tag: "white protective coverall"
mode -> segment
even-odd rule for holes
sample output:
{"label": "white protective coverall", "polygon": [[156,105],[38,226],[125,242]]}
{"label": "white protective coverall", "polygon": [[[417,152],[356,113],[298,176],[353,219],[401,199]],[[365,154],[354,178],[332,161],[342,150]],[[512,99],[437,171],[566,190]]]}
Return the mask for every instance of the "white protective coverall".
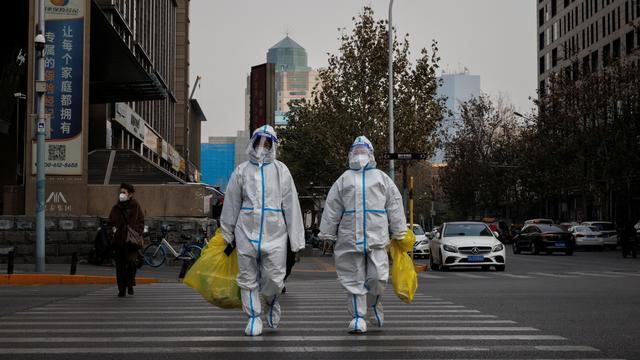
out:
{"label": "white protective coverall", "polygon": [[407,229],[401,194],[392,180],[383,172],[375,168],[375,160],[371,143],[365,136],[359,136],[352,145],[349,154],[350,169],[344,172],[332,186],[326,200],[321,222],[319,235],[321,239],[335,240],[334,257],[339,281],[348,293],[348,309],[353,319],[349,322],[348,331],[354,333],[365,333],[367,328],[365,319],[368,305],[371,309],[370,322],[380,327],[383,325],[384,317],[381,300],[389,275],[389,266],[386,247],[389,243],[390,236],[394,239],[402,239]]}
{"label": "white protective coverall", "polygon": [[[225,241],[229,244],[236,242],[239,267],[237,282],[241,290],[243,309],[249,318],[245,331],[245,335],[258,335],[262,334],[261,305],[259,294],[263,296],[268,308],[266,319],[269,326],[275,329],[280,321],[281,311],[278,297],[282,291],[286,268],[287,239],[289,239],[292,251],[297,252],[305,247],[303,219],[294,182],[288,169],[282,162],[275,160],[277,136],[272,126],[265,125],[255,130],[247,150],[251,159],[239,165],[232,174],[227,186],[221,217],[221,226]],[[266,138],[271,141],[271,148],[264,153],[254,145]]]}

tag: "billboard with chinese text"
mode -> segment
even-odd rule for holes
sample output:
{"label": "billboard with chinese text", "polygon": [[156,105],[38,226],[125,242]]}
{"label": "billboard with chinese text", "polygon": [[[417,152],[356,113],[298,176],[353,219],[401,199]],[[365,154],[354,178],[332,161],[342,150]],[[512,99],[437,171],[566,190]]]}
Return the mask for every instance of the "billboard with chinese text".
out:
{"label": "billboard with chinese text", "polygon": [[[45,0],[45,37],[46,41],[44,50],[46,91],[45,96],[45,112],[50,118],[50,130],[45,149],[45,173],[53,175],[82,175],[83,169],[83,139],[82,130],[84,111],[84,55],[85,0]],[[33,156],[33,162],[32,170],[35,175],[35,156]],[[32,150],[35,155],[35,143]]]}

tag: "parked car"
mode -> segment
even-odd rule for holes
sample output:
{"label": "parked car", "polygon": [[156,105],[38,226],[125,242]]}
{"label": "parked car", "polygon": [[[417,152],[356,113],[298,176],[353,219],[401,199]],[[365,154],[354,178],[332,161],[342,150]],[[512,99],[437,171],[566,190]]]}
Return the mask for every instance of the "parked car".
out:
{"label": "parked car", "polygon": [[577,225],[569,228],[568,231],[572,233],[575,241],[576,247],[595,247],[602,251],[605,245],[604,243],[604,239],[601,232],[597,231],[596,227],[591,227],[583,225]]}
{"label": "parked car", "polygon": [[449,222],[442,225],[434,238],[430,243],[430,269],[445,271],[452,267],[471,266],[480,266],[484,270],[488,270],[493,265],[497,271],[504,271],[506,266],[506,257],[504,245],[496,238],[488,225],[482,222]]}
{"label": "parked car", "polygon": [[536,255],[542,252],[549,254],[553,252],[563,252],[567,255],[572,255],[575,248],[575,241],[571,233],[562,229],[556,225],[538,224],[530,224],[524,226],[519,235],[515,237],[512,249],[514,254],[519,254],[524,250]]}
{"label": "parked car", "polygon": [[[430,253],[429,244],[429,240],[422,227],[418,224],[413,224],[413,231],[416,237],[416,241],[413,250],[413,254],[414,258],[427,258]],[[409,224],[406,225],[409,226]]]}
{"label": "parked car", "polygon": [[524,225],[535,224],[542,224],[551,225],[554,223],[552,219],[548,219],[538,218],[537,219],[533,219],[525,220]]}
{"label": "parked car", "polygon": [[579,223],[575,222],[563,222],[557,225],[564,230],[571,232],[571,230],[570,229],[575,226],[580,225]]}
{"label": "parked car", "polygon": [[616,249],[618,242],[618,235],[615,227],[612,222],[604,221],[586,221],[581,223],[581,225],[585,225],[587,226],[594,227],[601,232],[604,240],[604,245],[609,248]]}

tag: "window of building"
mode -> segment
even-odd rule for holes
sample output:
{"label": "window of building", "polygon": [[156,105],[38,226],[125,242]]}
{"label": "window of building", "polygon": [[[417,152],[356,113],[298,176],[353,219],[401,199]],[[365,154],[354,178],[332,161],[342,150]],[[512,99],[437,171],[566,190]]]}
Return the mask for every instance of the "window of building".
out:
{"label": "window of building", "polygon": [[551,17],[554,17],[556,15],[557,11],[557,0],[551,0]]}
{"label": "window of building", "polygon": [[543,56],[539,58],[539,74],[543,74],[545,71],[545,57]]}
{"label": "window of building", "polygon": [[581,37],[582,43],[582,47],[583,49],[586,48],[585,31],[585,29],[582,29],[582,33]]}
{"label": "window of building", "polygon": [[553,68],[557,66],[558,58],[558,53],[557,48],[555,48],[552,50],[551,61],[552,61],[551,66]]}
{"label": "window of building", "polygon": [[543,79],[541,82],[540,80],[539,87],[539,91],[540,95],[545,95],[545,82]]}
{"label": "window of building", "polygon": [[591,53],[591,71],[593,72],[597,71],[598,67],[598,51],[596,50]]}
{"label": "window of building", "polygon": [[603,65],[606,66],[610,63],[611,51],[611,47],[609,43],[602,47],[604,48],[602,49],[603,53],[602,52],[603,60]]}
{"label": "window of building", "polygon": [[564,6],[565,8],[569,6],[570,2],[569,0],[564,0]]}
{"label": "window of building", "polygon": [[544,9],[540,8],[539,11],[538,16],[539,26],[542,26],[544,23]]}
{"label": "window of building", "polygon": [[538,43],[539,41],[539,50],[543,50],[545,45],[544,42],[544,33],[540,33],[539,36]]}
{"label": "window of building", "polygon": [[626,35],[626,40],[625,44],[626,48],[626,54],[629,56],[634,48],[634,31],[629,31]]}

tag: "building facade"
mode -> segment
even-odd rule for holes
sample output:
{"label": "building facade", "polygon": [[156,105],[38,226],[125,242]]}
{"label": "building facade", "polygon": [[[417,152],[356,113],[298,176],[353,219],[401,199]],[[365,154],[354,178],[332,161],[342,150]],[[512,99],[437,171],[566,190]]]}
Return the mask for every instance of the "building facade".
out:
{"label": "building facade", "polygon": [[[460,120],[460,111],[459,107],[461,103],[465,102],[474,97],[478,97],[481,95],[480,80],[480,75],[471,75],[468,70],[466,68],[448,73],[443,73],[438,79],[440,83],[437,92],[437,97],[446,97],[446,107],[452,114],[444,118],[440,127],[448,134],[452,136],[455,123]],[[432,164],[437,165],[442,165],[446,163],[444,149],[438,148],[431,160]]]}
{"label": "building facade", "polygon": [[[206,120],[196,100],[189,97],[189,0],[45,0],[45,46],[43,51],[45,66],[45,111],[47,120],[45,158],[47,216],[87,215],[90,205],[89,187],[114,184],[124,181],[140,184],[161,184],[197,181],[199,176],[200,122]],[[3,93],[0,103],[0,150],[7,150],[10,161],[0,162],[0,187],[3,191],[3,214],[29,215],[35,213],[35,147],[31,135],[34,131],[33,115],[37,112],[35,83],[37,52],[34,48],[38,12],[37,1],[9,2],[0,16],[0,22],[7,33],[21,29],[1,57],[0,88]]]}
{"label": "building facade", "polygon": [[548,84],[548,78],[553,73],[564,72],[568,74],[587,73],[594,72],[616,59],[635,55],[640,47],[640,31],[637,26],[640,22],[640,1],[636,0],[538,0],[538,76],[539,88],[542,92]]}

